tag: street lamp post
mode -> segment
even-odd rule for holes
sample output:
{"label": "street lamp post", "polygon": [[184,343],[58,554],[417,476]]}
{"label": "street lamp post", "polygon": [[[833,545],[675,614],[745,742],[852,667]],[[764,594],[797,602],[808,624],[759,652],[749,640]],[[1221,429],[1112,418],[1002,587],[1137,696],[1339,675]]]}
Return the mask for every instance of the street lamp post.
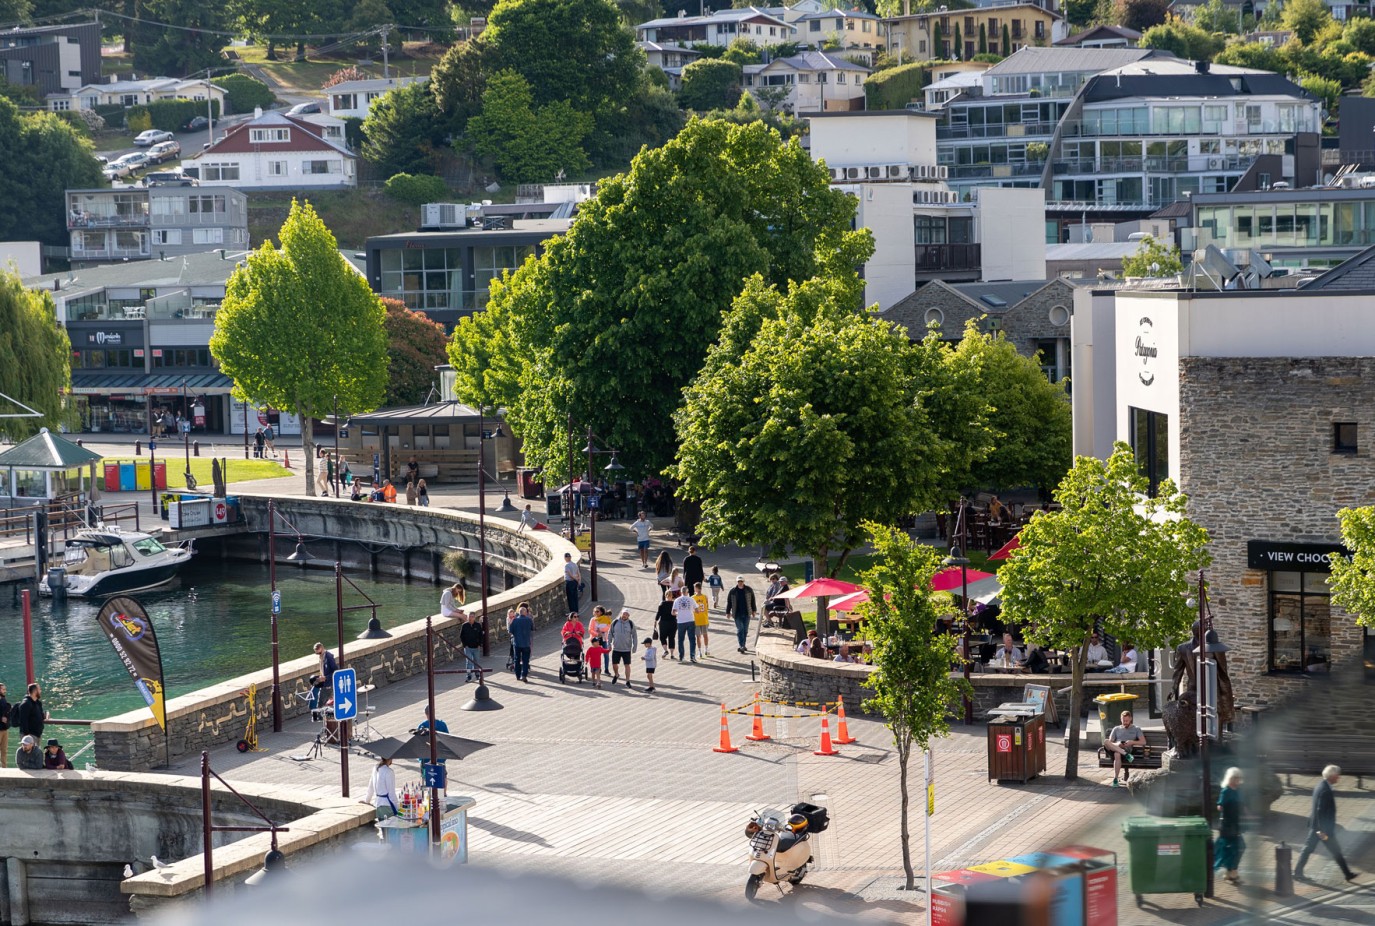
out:
{"label": "street lamp post", "polygon": [[[1210,741],[1220,736],[1220,724],[1217,700],[1218,663],[1212,656],[1216,653],[1225,653],[1229,648],[1222,643],[1213,627],[1211,611],[1208,605],[1205,573],[1200,569],[1198,581],[1198,616],[1194,638],[1196,662],[1195,685],[1197,690],[1196,731],[1199,741],[1201,778],[1202,816],[1212,823],[1214,804],[1212,795]],[[1207,883],[1205,895],[1210,897],[1214,895],[1213,846],[1209,839],[1206,854],[1206,867]]]}
{"label": "street lamp post", "polygon": [[185,481],[188,489],[195,489],[195,481],[191,474],[189,440],[191,418],[187,395],[187,384],[184,377],[182,381],[183,405],[183,414],[182,429],[184,441],[185,459]]}
{"label": "street lamp post", "polygon": [[[962,654],[963,674],[967,684],[970,678],[970,636],[968,598],[968,583],[967,574],[969,559],[963,555],[961,546],[951,546],[949,555],[944,559],[942,564],[948,567],[959,566],[961,570],[961,579],[963,627],[961,650]],[[962,694],[962,702],[964,723],[969,724],[973,723],[973,703],[967,693],[968,688],[966,685],[966,693]],[[961,507],[961,520],[963,520],[963,501]],[[963,543],[963,532],[960,537]]]}
{"label": "street lamp post", "polygon": [[[598,600],[598,582],[595,526],[599,517],[600,503],[595,494],[595,483],[589,495],[589,548],[591,601]],[[587,454],[587,477],[590,483],[593,467],[593,457],[597,454],[609,454],[612,458],[604,470],[614,473],[625,469],[617,460],[618,451],[614,449],[600,450],[594,444],[595,436],[590,426],[587,430],[587,442],[582,451]]]}
{"label": "street lamp post", "polygon": [[332,481],[335,499],[340,496],[340,480],[341,476],[339,434],[340,427],[339,418],[338,397],[335,393],[334,398],[334,457],[332,463],[333,477]]}
{"label": "street lamp post", "polygon": [[479,443],[477,459],[479,496],[479,527],[478,536],[480,559],[480,568],[479,580],[482,611],[483,645],[482,652],[484,657],[490,655],[490,649],[488,615],[488,575],[485,538],[485,445],[488,440],[494,440],[504,435],[500,422],[494,431],[488,434],[485,429],[485,409],[479,404]]}
{"label": "street lamp post", "polygon": [[[276,584],[275,553],[275,542],[276,538],[275,525],[277,517],[285,517],[276,511],[274,499],[269,498],[267,504],[268,538],[268,557],[271,600],[270,610],[272,682],[272,699],[273,733],[279,733],[282,729],[282,702],[280,690],[279,660],[278,614],[280,610],[280,599]],[[298,531],[296,533],[298,542],[295,550],[287,559],[292,562],[305,563],[309,558]]]}

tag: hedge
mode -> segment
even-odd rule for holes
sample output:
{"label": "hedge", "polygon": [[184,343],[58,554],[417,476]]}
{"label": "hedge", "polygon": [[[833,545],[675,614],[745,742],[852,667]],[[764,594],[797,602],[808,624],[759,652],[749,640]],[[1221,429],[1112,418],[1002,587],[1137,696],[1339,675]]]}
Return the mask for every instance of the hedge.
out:
{"label": "hedge", "polygon": [[869,77],[865,83],[867,109],[874,110],[904,109],[910,101],[922,101],[924,88],[930,82],[930,68],[934,62],[920,62],[890,68]]}
{"label": "hedge", "polygon": [[[130,107],[124,113],[125,124],[129,125],[146,114],[151,121],[151,128],[172,132],[180,131],[182,126],[193,117],[206,115],[207,109],[205,101],[185,100],[161,100]],[[219,119],[219,101],[211,100],[210,109],[215,119]]]}
{"label": "hedge", "polygon": [[390,197],[404,203],[417,206],[428,203],[445,201],[449,196],[448,186],[441,178],[430,175],[414,175],[406,173],[399,173],[388,179],[384,185],[384,192]]}
{"label": "hedge", "polygon": [[232,74],[212,78],[211,83],[226,90],[226,111],[232,113],[251,113],[256,108],[269,108],[275,101],[275,97],[269,87],[261,81],[245,74]]}

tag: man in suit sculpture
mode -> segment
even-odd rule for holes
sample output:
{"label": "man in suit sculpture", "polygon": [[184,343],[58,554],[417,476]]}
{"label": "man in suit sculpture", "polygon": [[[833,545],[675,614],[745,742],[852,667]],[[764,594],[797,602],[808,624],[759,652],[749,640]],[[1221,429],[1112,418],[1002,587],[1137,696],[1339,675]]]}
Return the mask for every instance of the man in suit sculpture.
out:
{"label": "man in suit sculpture", "polygon": [[1348,865],[1337,840],[1337,830],[1335,799],[1333,788],[1340,778],[1341,770],[1337,765],[1329,765],[1323,769],[1321,779],[1314,788],[1309,821],[1309,833],[1294,870],[1294,879],[1304,879],[1303,868],[1320,841],[1324,845],[1343,871],[1345,880],[1352,881],[1358,876]]}

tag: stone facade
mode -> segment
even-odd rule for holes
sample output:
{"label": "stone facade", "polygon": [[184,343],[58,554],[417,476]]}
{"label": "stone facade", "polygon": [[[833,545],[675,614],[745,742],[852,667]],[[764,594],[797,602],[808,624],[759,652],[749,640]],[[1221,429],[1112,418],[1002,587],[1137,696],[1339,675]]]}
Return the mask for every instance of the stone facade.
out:
{"label": "stone facade", "polygon": [[[256,685],[258,725],[271,725],[271,672],[268,668],[175,698],[166,704],[168,729],[166,736],[145,708],[92,723],[97,764],[103,770],[140,771],[164,765],[169,747],[172,760],[239,740],[247,722],[247,688]],[[372,538],[424,548],[437,543],[449,548],[469,548],[477,525],[474,515],[433,509],[364,505],[324,499],[278,499],[277,506],[307,536]],[[489,629],[495,642],[504,639],[504,612],[521,600],[530,600],[538,627],[562,621],[565,604],[562,573],[562,552],[577,552],[566,540],[548,531],[516,533],[509,522],[493,520],[487,523],[488,561],[526,580],[488,596]],[[387,628],[391,639],[345,641],[346,664],[358,670],[358,684],[382,686],[425,672],[425,621]],[[309,679],[318,669],[317,659],[311,655],[280,664],[281,698],[284,719],[307,713],[307,704],[295,695],[309,691]],[[436,666],[462,658],[457,645],[457,620],[434,617]],[[265,500],[244,498],[246,512],[265,512]],[[492,645],[491,661],[505,661],[500,645]],[[392,561],[373,562],[379,568],[401,562],[402,554],[396,550]],[[290,545],[279,543],[278,556],[286,556]]]}
{"label": "stone facade", "polygon": [[[1338,509],[1375,504],[1375,468],[1367,441],[1375,434],[1375,358],[1184,358],[1180,361],[1179,474],[1172,474],[1189,497],[1188,514],[1208,530],[1213,563],[1208,572],[1211,606],[1218,632],[1231,649],[1227,654],[1237,705],[1276,705],[1327,689],[1327,674],[1273,673],[1269,665],[1269,572],[1248,568],[1247,541],[1318,543],[1340,540]],[[1363,635],[1351,616],[1331,608],[1331,655],[1334,668],[1360,663]],[[1333,454],[1333,424],[1355,421],[1362,442],[1354,454]],[[1349,706],[1364,717],[1362,698]],[[1353,729],[1329,711],[1328,715],[1344,729]]]}

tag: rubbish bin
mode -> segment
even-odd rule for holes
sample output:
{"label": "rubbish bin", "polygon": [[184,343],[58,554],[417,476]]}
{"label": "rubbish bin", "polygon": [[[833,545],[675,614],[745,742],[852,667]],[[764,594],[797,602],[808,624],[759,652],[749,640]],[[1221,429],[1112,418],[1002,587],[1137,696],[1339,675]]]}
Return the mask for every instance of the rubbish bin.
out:
{"label": "rubbish bin", "polygon": [[1024,783],[1033,778],[1044,769],[1038,768],[1037,747],[1038,740],[1043,751],[1044,715],[1024,716],[1003,716],[996,717],[989,721],[987,730],[988,778],[1000,781],[1014,780]]}
{"label": "rubbish bin", "polygon": [[517,480],[520,497],[526,499],[538,499],[544,496],[544,487],[541,477],[541,470],[522,467],[517,467]]}
{"label": "rubbish bin", "polygon": [[1156,817],[1130,817],[1121,826],[1128,845],[1130,886],[1139,907],[1142,903],[1142,895],[1149,893],[1193,893],[1198,905],[1202,906],[1207,880],[1207,848],[1211,833],[1208,823],[1203,817],[1160,818]]}
{"label": "rubbish bin", "polygon": [[1114,692],[1101,695],[1094,699],[1099,706],[1098,711],[1101,736],[1106,743],[1108,733],[1118,724],[1121,711],[1126,710],[1133,710],[1133,702],[1137,699],[1138,695],[1121,692]]}

